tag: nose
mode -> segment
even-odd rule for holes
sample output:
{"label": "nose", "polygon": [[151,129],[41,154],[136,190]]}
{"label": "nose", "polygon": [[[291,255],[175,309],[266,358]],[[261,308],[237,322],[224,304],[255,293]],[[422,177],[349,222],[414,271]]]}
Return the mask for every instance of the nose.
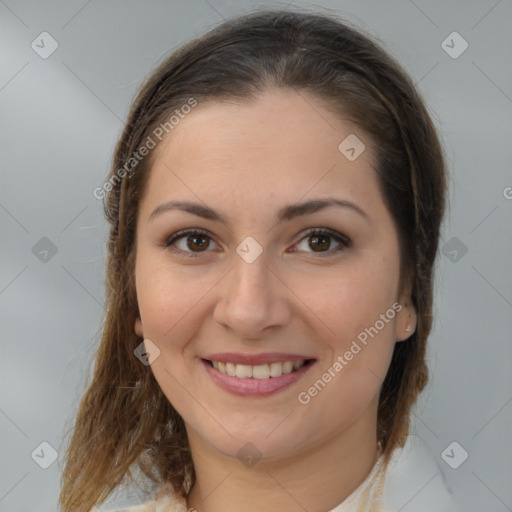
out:
{"label": "nose", "polygon": [[237,255],[234,262],[234,267],[222,281],[219,289],[220,297],[215,307],[214,314],[215,321],[240,339],[256,340],[264,337],[269,332],[285,325],[291,320],[291,309],[287,295],[287,288],[279,278],[276,271],[270,268],[264,251],[255,261],[249,263]]}

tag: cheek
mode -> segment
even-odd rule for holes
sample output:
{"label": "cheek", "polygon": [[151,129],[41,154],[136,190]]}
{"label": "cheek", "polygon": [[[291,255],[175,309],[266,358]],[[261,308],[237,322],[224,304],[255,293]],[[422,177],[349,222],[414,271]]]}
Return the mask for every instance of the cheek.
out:
{"label": "cheek", "polygon": [[161,343],[166,335],[172,335],[173,330],[186,324],[179,320],[185,317],[197,300],[195,290],[181,278],[179,273],[174,273],[161,262],[145,259],[143,250],[139,257],[140,264],[136,264],[136,283],[138,304],[145,337]]}
{"label": "cheek", "polygon": [[396,337],[395,332],[396,312],[393,308],[394,300],[393,287],[378,281],[375,276],[371,276],[367,273],[330,283],[326,293],[327,299],[316,293],[311,300],[316,301],[318,317],[333,331],[323,337],[326,358],[320,361],[318,370],[313,377],[305,382],[299,400],[321,424],[326,431],[335,431],[341,425],[348,425],[361,415],[372,402],[376,405],[379,392],[390,364]]}
{"label": "cheek", "polygon": [[388,265],[386,260],[372,261],[354,258],[345,265],[340,265],[339,270],[327,269],[324,275],[303,275],[295,278],[294,291],[314,313],[327,339],[341,350],[362,332],[379,321],[378,328],[387,337],[393,330],[395,312],[391,311],[386,318],[385,326],[381,326],[380,316],[390,309],[396,300],[398,273],[397,265]]}
{"label": "cheek", "polygon": [[199,276],[197,268],[182,265],[178,267],[162,260],[166,256],[155,258],[144,258],[144,251],[141,250],[140,265],[136,266],[136,281],[138,305],[145,338],[149,338],[157,344],[163,353],[182,352],[200,325],[200,317],[204,316],[208,295],[222,276],[215,272],[206,272]]}
{"label": "cheek", "polygon": [[[189,409],[190,403],[186,401],[190,394],[196,396],[195,383],[191,378],[187,351],[188,343],[194,336],[200,323],[198,317],[201,313],[201,299],[209,288],[205,283],[191,277],[186,270],[180,271],[164,262],[141,258],[139,266],[136,266],[136,275],[137,297],[144,338],[149,339],[157,345],[160,351],[159,357],[151,364],[151,369],[160,387],[168,399],[181,415]],[[186,389],[187,393],[182,392]]]}
{"label": "cheek", "polygon": [[[301,279],[301,289],[296,291],[309,299],[305,302],[316,315],[323,335],[321,340],[325,349],[325,357],[319,363],[318,373],[304,385],[305,399],[315,401],[314,410],[328,422],[348,421],[352,417],[358,416],[378,394],[390,363],[396,339],[396,310],[392,308],[395,303],[398,274],[398,267],[390,265],[382,257],[375,261],[353,261],[338,272],[329,274],[329,279]],[[341,404],[342,408],[333,408],[331,404]]]}

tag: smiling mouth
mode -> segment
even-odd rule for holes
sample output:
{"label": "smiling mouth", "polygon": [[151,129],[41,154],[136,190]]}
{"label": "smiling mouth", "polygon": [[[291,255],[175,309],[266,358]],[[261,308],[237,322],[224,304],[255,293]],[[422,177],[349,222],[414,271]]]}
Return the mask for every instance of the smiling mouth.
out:
{"label": "smiling mouth", "polygon": [[308,359],[304,359],[306,360],[277,362],[265,364],[254,365],[238,364],[215,361],[205,360],[208,364],[220,373],[232,377],[237,377],[243,379],[253,379],[262,380],[279,377],[285,374],[289,374],[297,371],[303,367],[311,364],[314,360]]}

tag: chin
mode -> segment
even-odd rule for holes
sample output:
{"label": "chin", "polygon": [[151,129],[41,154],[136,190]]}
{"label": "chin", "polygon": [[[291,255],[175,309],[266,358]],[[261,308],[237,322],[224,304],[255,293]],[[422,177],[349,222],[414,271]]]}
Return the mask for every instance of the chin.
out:
{"label": "chin", "polygon": [[230,424],[227,428],[232,437],[222,430],[222,435],[213,435],[211,430],[205,432],[200,430],[196,433],[216,451],[228,457],[236,458],[245,463],[246,458],[262,462],[272,462],[294,456],[301,452],[312,440],[311,433],[294,431],[277,428],[273,433],[271,429],[263,428],[248,428],[246,424],[235,425]]}

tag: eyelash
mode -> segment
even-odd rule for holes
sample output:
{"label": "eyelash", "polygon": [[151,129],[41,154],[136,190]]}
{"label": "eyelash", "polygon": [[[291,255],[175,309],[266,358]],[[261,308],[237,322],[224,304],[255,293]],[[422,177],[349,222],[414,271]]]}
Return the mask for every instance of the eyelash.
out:
{"label": "eyelash", "polygon": [[[319,235],[328,236],[340,244],[338,247],[324,251],[316,252],[312,251],[312,254],[316,254],[323,258],[323,255],[328,256],[341,251],[351,246],[351,241],[348,237],[328,228],[310,228],[305,232],[303,237],[297,242],[297,244],[310,237]],[[173,248],[173,245],[179,240],[186,237],[197,235],[205,237],[213,241],[213,240],[208,231],[198,228],[179,231],[175,233],[165,241],[164,246],[173,252],[186,255],[186,257],[196,258],[201,256],[203,252],[208,252],[210,251],[189,252]],[[296,252],[295,250],[291,252]]]}

